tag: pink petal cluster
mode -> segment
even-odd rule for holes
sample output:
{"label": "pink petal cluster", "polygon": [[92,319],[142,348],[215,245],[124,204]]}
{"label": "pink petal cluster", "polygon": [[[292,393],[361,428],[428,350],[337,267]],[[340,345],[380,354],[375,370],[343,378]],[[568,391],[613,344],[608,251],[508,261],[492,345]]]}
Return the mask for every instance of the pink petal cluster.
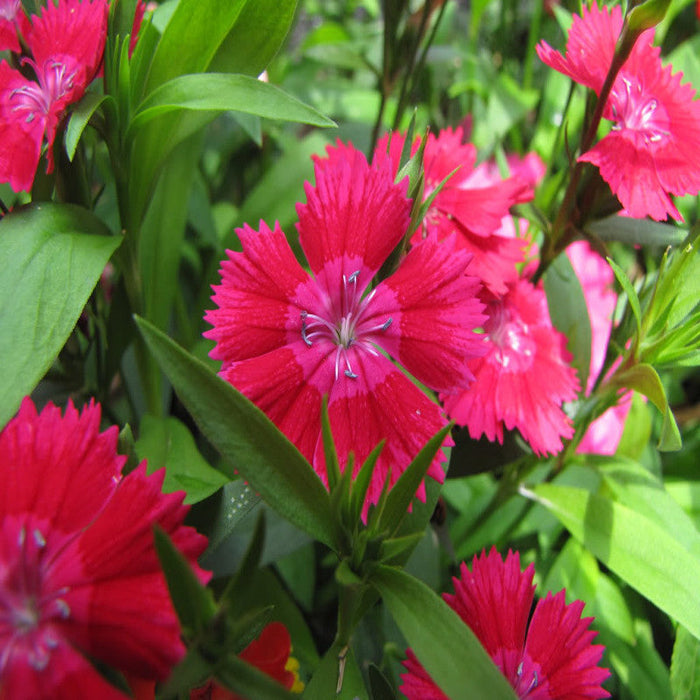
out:
{"label": "pink petal cluster", "polygon": [[100,407],[91,403],[80,413],[69,403],[64,415],[50,403],[39,415],[30,399],[26,398],[17,415],[0,434],[0,697],[40,700],[72,700],[79,697],[112,699],[127,698],[94,668],[88,657],[144,678],[163,679],[184,654],[179,626],[154,547],[153,526],[161,527],[190,562],[203,582],[209,576],[195,565],[206,544],[206,539],[182,523],[188,508],[182,505],[182,494],[161,494],[163,471],[147,477],[145,462],[126,476],[121,474],[126,459],[116,453],[118,432],[115,426],[100,434]]}
{"label": "pink petal cluster", "polygon": [[[428,134],[424,157],[425,184],[423,197],[427,199],[443,180],[449,179],[435,197],[421,226],[413,237],[413,244],[430,234],[436,234],[439,240],[455,233],[459,247],[474,255],[469,272],[479,277],[487,288],[496,295],[506,291],[506,284],[516,278],[515,264],[522,260],[524,241],[503,228],[503,219],[509,216],[509,210],[515,204],[532,199],[533,189],[529,167],[533,160],[515,176],[503,180],[488,163],[476,166],[476,148],[472,143],[464,143],[463,129],[459,128],[441,130],[438,135]],[[381,139],[374,153],[388,153],[397,171],[406,137],[401,134],[395,133]],[[421,139],[417,139],[411,147],[414,154],[418,149]]]}
{"label": "pink petal cluster", "polygon": [[[656,220],[663,220],[670,216],[681,221],[681,217],[670,195],[696,194],[700,189],[700,101],[695,100],[695,91],[689,84],[681,85],[682,73],[673,74],[671,66],[662,67],[659,47],[652,46],[653,30],[648,30],[639,37],[631,53],[616,77],[605,107],[604,118],[612,122],[611,131],[578,159],[596,165],[625,210],[633,217],[649,216]],[[600,8],[594,3],[589,9],[584,5],[581,16],[574,16],[564,57],[543,41],[537,47],[538,56],[548,65],[599,94],[612,62],[615,46],[623,25],[621,7]]]}
{"label": "pink petal cluster", "polygon": [[34,71],[35,79],[30,80],[3,60],[0,64],[0,182],[8,182],[15,191],[30,190],[44,144],[47,143],[47,173],[53,171],[53,145],[57,130],[69,106],[80,99],[100,68],[106,39],[108,0],[61,0],[57,6],[52,1],[34,17],[25,37],[32,58],[24,58],[23,63]]}
{"label": "pink petal cluster", "polygon": [[[602,684],[609,675],[609,671],[598,666],[604,650],[604,646],[591,643],[597,633],[588,629],[593,618],[580,618],[585,604],[578,600],[566,606],[564,590],[538,601],[530,618],[535,588],[533,584],[534,565],[521,572],[518,553],[508,552],[505,562],[493,547],[490,552],[473,558],[471,572],[464,562],[460,567],[461,578],[453,578],[455,595],[444,594],[443,598],[472,630],[520,698],[531,700],[574,700],[609,697]],[[408,649],[408,657],[404,664],[407,671],[402,677],[401,691],[408,700],[447,700],[447,696],[440,691],[412,652]]]}
{"label": "pink petal cluster", "polygon": [[471,437],[476,439],[484,435],[491,441],[503,442],[503,429],[517,429],[536,454],[556,453],[562,449],[562,438],[570,439],[574,434],[572,423],[562,408],[562,403],[576,399],[579,386],[575,371],[570,365],[570,355],[566,349],[566,337],[552,326],[543,289],[522,278],[508,285],[505,295],[487,299],[487,320],[481,337],[486,354],[469,361],[468,365],[476,379],[469,389],[459,394],[443,396],[446,411],[451,418],[468,429]]}
{"label": "pink petal cluster", "polygon": [[[590,369],[586,391],[590,392],[603,366],[612,325],[612,317],[616,305],[617,297],[613,289],[614,275],[609,265],[584,241],[577,241],[569,246],[566,251],[582,287],[590,320],[592,339]],[[576,450],[581,453],[614,454],[621,438],[625,422],[631,403],[631,392],[627,392],[616,405],[592,422]]]}
{"label": "pink petal cluster", "polygon": [[[372,288],[373,277],[406,233],[412,202],[406,197],[407,182],[394,184],[394,169],[388,156],[378,153],[370,166],[361,152],[339,142],[335,148],[328,147],[328,158],[315,158],[316,185],[306,184],[307,203],[297,205],[299,240],[312,274],[302,269],[278,225],[271,231],[262,221],[258,232],[246,226],[238,231],[243,252],[228,251],[213,299],[218,308],[206,313],[206,320],[214,327],[205,334],[217,342],[211,357],[222,361],[221,376],[254,401],[300,449],[325,483],[327,478],[321,436],[320,410],[322,397],[327,394],[330,422],[342,465],[353,451],[356,471],[378,442],[386,440],[369,488],[365,509],[377,500],[387,477],[392,485],[427,441],[446,423],[440,409],[390,358],[402,364],[421,383],[445,393],[465,388],[473,378],[466,361],[482,352],[474,328],[483,324],[482,305],[477,298],[478,280],[464,274],[470,258],[452,236],[440,242],[434,234],[414,246],[391,276]],[[441,450],[427,471],[432,478],[443,481]],[[423,483],[417,495],[424,498]]]}
{"label": "pink petal cluster", "polygon": [[12,51],[17,53],[21,52],[20,37],[26,37],[30,26],[29,21],[22,7],[21,0],[0,0],[0,51]]}

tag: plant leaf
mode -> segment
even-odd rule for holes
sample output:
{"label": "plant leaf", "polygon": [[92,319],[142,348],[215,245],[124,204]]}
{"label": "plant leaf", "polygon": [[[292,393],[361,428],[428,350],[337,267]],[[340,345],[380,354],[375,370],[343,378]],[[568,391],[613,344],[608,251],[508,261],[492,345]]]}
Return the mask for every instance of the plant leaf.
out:
{"label": "plant leaf", "polygon": [[676,639],[673,650],[670,678],[674,700],[700,700],[700,641],[683,627],[679,626],[676,632]]}
{"label": "plant leaf", "polygon": [[697,582],[700,578],[700,561],[678,542],[673,534],[638,512],[602,496],[595,495],[583,489],[541,483],[534,490],[537,500],[558,518],[563,525],[603,563],[662,610],[688,628],[696,637],[700,637],[700,600],[697,595]]}
{"label": "plant leaf", "polygon": [[7,214],[0,224],[0,259],[5,261],[0,283],[0,427],[16,412],[23,397],[31,392],[55,360],[74,327],[109,258],[121,243],[121,237],[112,236],[103,223],[88,211],[72,205],[40,203]]}
{"label": "plant leaf", "polygon": [[237,470],[275,511],[316,539],[332,547],[336,544],[336,530],[328,493],[313,469],[297,449],[257,407],[233,387],[213,373],[204,363],[189,354],[165,334],[143,319],[136,318],[136,322],[153,354],[170,380],[176,392],[204,434],[217,449],[234,464]]}
{"label": "plant leaf", "polygon": [[65,134],[65,147],[69,160],[73,160],[80,138],[90,119],[94,113],[104,101],[113,99],[110,96],[93,93],[87,93],[72,109],[67,124]]}
{"label": "plant leaf", "polygon": [[513,699],[515,695],[511,687],[495,665],[471,630],[451,608],[426,585],[399,569],[381,565],[370,575],[369,580],[377,589],[409,645],[432,678],[452,700],[486,700]]}

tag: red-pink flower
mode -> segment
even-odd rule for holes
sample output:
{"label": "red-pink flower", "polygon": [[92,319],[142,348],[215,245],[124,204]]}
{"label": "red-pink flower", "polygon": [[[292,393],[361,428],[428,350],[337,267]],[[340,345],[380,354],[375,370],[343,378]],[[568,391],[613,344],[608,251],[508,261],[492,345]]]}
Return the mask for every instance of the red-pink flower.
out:
{"label": "red-pink flower", "polygon": [[8,50],[18,53],[21,51],[19,36],[26,37],[28,30],[30,26],[29,21],[22,7],[21,0],[0,0],[0,51]]}
{"label": "red-pink flower", "polygon": [[34,16],[26,41],[33,58],[24,58],[24,63],[33,69],[37,80],[30,80],[4,62],[0,62],[0,182],[8,182],[15,191],[30,190],[45,141],[47,145],[47,173],[53,171],[53,145],[58,127],[69,106],[80,99],[100,68],[106,36],[108,6],[106,0],[94,0],[83,2],[76,0],[64,0],[57,5],[50,2],[39,15]]}
{"label": "red-pink flower", "polygon": [[[590,368],[586,391],[590,393],[603,366],[612,325],[612,317],[616,305],[617,297],[613,289],[614,276],[611,268],[603,258],[591,249],[590,245],[584,241],[577,241],[569,246],[566,251],[576,274],[581,284],[590,320],[592,340]],[[631,403],[631,392],[627,392],[616,405],[592,422],[578,446],[577,451],[583,453],[614,454],[621,438],[625,422]]]}
{"label": "red-pink flower", "polygon": [[[682,73],[672,74],[672,66],[662,67],[659,47],[652,46],[653,30],[648,30],[639,37],[630,55],[617,75],[602,115],[613,123],[610,133],[578,159],[596,165],[627,212],[634,217],[649,216],[659,221],[670,216],[683,219],[668,195],[696,194],[700,188],[700,102],[695,100],[695,91],[689,84],[681,85]],[[599,94],[612,62],[616,42],[622,28],[623,21],[620,6],[599,9],[594,3],[589,11],[584,4],[581,17],[574,16],[567,43],[566,58],[542,41],[537,48],[538,54],[544,62]]]}
{"label": "red-pink flower", "polygon": [[[532,198],[532,186],[521,177],[501,178],[485,178],[483,169],[475,168],[477,150],[473,144],[464,143],[462,127],[442,130],[437,136],[429,133],[424,156],[424,171],[425,175],[424,198],[428,197],[445,178],[453,174],[436,196],[421,226],[413,237],[413,244],[428,234],[436,234],[439,240],[456,233],[458,246],[474,255],[469,272],[480,278],[485,286],[496,295],[505,292],[507,282],[517,277],[515,265],[521,260],[524,242],[500,231],[503,218],[509,215],[509,207]],[[384,154],[388,150],[396,171],[405,141],[405,135],[395,133],[384,137],[378,143],[375,154]],[[412,153],[417,152],[420,142],[417,138],[412,147]]]}
{"label": "red-pink flower", "polygon": [[565,348],[566,338],[551,325],[544,291],[523,278],[509,285],[506,295],[488,300],[487,309],[488,319],[484,325],[482,340],[486,354],[467,363],[476,378],[471,387],[462,393],[443,397],[446,411],[453,420],[467,427],[472,439],[485,435],[489,440],[503,442],[503,428],[518,429],[536,454],[557,453],[562,447],[561,438],[572,438],[573,432],[572,423],[562,409],[562,402],[575,400],[579,386],[575,373],[569,362],[570,356]]}
{"label": "red-pink flower", "polygon": [[209,577],[194,562],[206,545],[206,539],[182,523],[188,508],[182,505],[182,494],[161,494],[163,471],[147,477],[145,462],[125,477],[121,472],[126,459],[116,453],[118,432],[115,426],[100,434],[100,407],[90,403],[80,414],[69,402],[64,415],[50,403],[39,415],[28,397],[0,435],[0,697],[69,700],[79,697],[124,698],[91,664],[89,657],[144,678],[163,679],[184,653],[178,623],[154,547],[153,525],[161,526],[196,569],[203,582]]}
{"label": "red-pink flower", "polygon": [[[320,432],[321,398],[328,394],[329,419],[342,464],[353,451],[356,470],[381,439],[386,441],[371,483],[366,506],[377,501],[387,474],[392,484],[427,440],[445,424],[441,411],[389,358],[394,358],[425,385],[445,393],[465,387],[473,379],[465,361],[482,351],[473,329],[483,323],[482,306],[476,297],[478,282],[464,273],[470,257],[450,237],[440,243],[433,234],[411,249],[395,273],[372,289],[371,280],[406,232],[412,202],[406,198],[407,181],[395,185],[392,164],[386,156],[377,156],[371,166],[353,146],[340,144],[328,150],[328,158],[315,158],[316,186],[306,185],[307,203],[297,205],[299,238],[313,275],[301,268],[279,226],[271,230],[261,221],[259,233],[247,226],[238,231],[243,252],[228,251],[228,259],[221,264],[222,283],[214,288],[213,300],[219,308],[205,315],[213,329],[204,334],[217,341],[211,357],[223,361],[221,375],[255,402],[301,450],[325,482],[326,476]],[[441,450],[427,473],[442,482]],[[423,484],[417,494],[424,499]]]}
{"label": "red-pink flower", "polygon": [[[609,670],[598,666],[604,650],[604,646],[591,643],[597,633],[588,628],[594,618],[580,618],[585,604],[578,600],[566,606],[564,590],[538,601],[528,625],[535,587],[532,583],[535,568],[532,564],[523,572],[520,567],[519,554],[509,551],[504,561],[493,547],[490,553],[473,558],[471,572],[463,562],[460,569],[461,578],[453,578],[455,595],[443,594],[444,599],[471,629],[520,698],[531,700],[576,700],[610,697],[601,685],[609,675]],[[404,665],[408,671],[402,678],[401,692],[410,700],[448,700],[430,678],[410,649]]]}

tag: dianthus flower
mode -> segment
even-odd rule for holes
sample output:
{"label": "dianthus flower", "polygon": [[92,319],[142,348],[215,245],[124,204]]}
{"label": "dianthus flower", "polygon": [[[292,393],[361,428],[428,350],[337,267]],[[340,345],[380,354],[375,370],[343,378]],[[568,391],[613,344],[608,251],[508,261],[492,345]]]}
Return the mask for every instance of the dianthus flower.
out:
{"label": "dianthus flower", "polygon": [[[577,700],[610,697],[601,685],[609,675],[609,670],[598,666],[604,650],[604,646],[591,643],[597,633],[588,628],[594,618],[580,618],[585,604],[578,600],[566,606],[564,590],[538,601],[528,625],[535,587],[532,583],[535,568],[532,564],[521,572],[518,553],[509,551],[504,561],[493,547],[491,553],[473,557],[471,572],[463,562],[460,569],[461,578],[453,578],[455,595],[444,594],[443,598],[471,629],[520,698],[531,700]],[[408,659],[403,663],[408,672],[402,676],[403,683],[400,690],[409,700],[447,700],[447,696],[440,691],[412,652],[408,649]]]}
{"label": "dianthus flower", "polygon": [[[473,329],[483,323],[477,280],[464,274],[470,257],[451,237],[439,242],[434,234],[412,248],[394,273],[371,290],[372,279],[406,232],[411,208],[406,181],[395,185],[392,164],[386,156],[377,156],[371,166],[356,148],[339,143],[325,158],[315,158],[316,186],[306,185],[307,203],[297,205],[299,238],[313,275],[301,268],[278,224],[272,231],[262,221],[259,233],[246,226],[238,231],[243,252],[228,251],[213,299],[218,308],[205,314],[213,328],[204,334],[217,342],[210,356],[223,362],[220,374],[261,408],[312,463],[322,480],[326,481],[320,414],[322,397],[327,394],[330,423],[342,465],[353,451],[356,470],[380,440],[386,440],[371,482],[365,509],[377,500],[387,476],[392,485],[428,439],[446,423],[440,409],[387,357],[392,356],[426,386],[447,393],[467,386],[473,377],[465,361],[483,351]],[[440,450],[427,473],[442,482],[444,456]],[[423,483],[417,495],[424,499]]]}
{"label": "dianthus flower", "polygon": [[[240,653],[240,657],[272,678],[285,688],[295,693],[301,693],[304,687],[298,676],[298,662],[291,655],[291,639],[287,629],[281,622],[271,622],[263,629],[258,638],[254,640]],[[214,681],[209,681],[206,685],[190,692],[190,700],[247,700],[238,694],[223,687]]]}
{"label": "dianthus flower", "polygon": [[[612,325],[612,317],[616,305],[617,297],[613,289],[614,274],[605,260],[593,250],[586,241],[577,241],[569,246],[566,251],[576,274],[581,284],[590,320],[592,341],[590,367],[586,391],[590,393],[603,366]],[[579,453],[614,454],[621,438],[625,422],[631,403],[631,391],[620,397],[619,403],[608,410],[591,423],[577,448]]]}
{"label": "dianthus flower", "polygon": [[[412,239],[413,244],[430,234],[436,234],[439,241],[448,235],[457,234],[457,245],[473,255],[469,273],[478,276],[485,286],[495,294],[502,294],[506,288],[506,283],[516,277],[515,264],[521,260],[524,243],[522,239],[502,234],[501,225],[511,206],[532,199],[532,188],[526,180],[518,176],[505,179],[491,177],[485,178],[483,169],[475,167],[477,150],[473,144],[463,142],[463,129],[458,128],[441,130],[438,135],[428,134],[424,157],[424,171],[425,175],[424,198],[428,197],[444,179],[451,175],[433,201],[422,224]],[[405,140],[405,135],[396,133],[380,139],[374,154],[389,153],[396,172]],[[412,153],[417,152],[420,142],[417,138],[412,147]]]}
{"label": "dianthus flower", "polygon": [[0,182],[8,182],[15,191],[30,190],[44,144],[47,143],[47,173],[53,170],[53,145],[58,127],[66,112],[68,106],[80,100],[101,66],[106,36],[108,6],[106,0],[64,0],[55,6],[52,1],[34,17],[25,41],[33,57],[22,61],[33,69],[36,79],[31,81],[4,61],[0,62]]}
{"label": "dianthus flower", "polygon": [[30,25],[29,21],[22,7],[21,0],[0,0],[0,51],[8,50],[18,53],[21,51],[19,36],[25,37],[29,29]]}
{"label": "dianthus flower", "polygon": [[182,494],[161,494],[163,471],[147,477],[145,462],[125,477],[121,472],[127,458],[117,455],[117,427],[100,432],[100,407],[91,403],[80,413],[69,403],[63,416],[58,408],[50,404],[39,415],[28,397],[0,435],[0,698],[31,698],[35,700],[73,700],[81,697],[106,699],[126,698],[94,668],[88,657],[144,678],[164,679],[184,653],[179,626],[154,546],[153,527],[159,525],[191,563],[202,581],[209,578],[194,561],[206,546],[206,539],[182,523],[188,508],[182,505]]}
{"label": "dianthus flower", "polygon": [[[683,220],[669,195],[696,194],[700,188],[700,102],[695,100],[695,91],[689,84],[681,85],[682,73],[672,74],[672,66],[662,67],[659,47],[652,46],[653,30],[647,30],[638,38],[632,51],[615,79],[603,113],[604,118],[612,122],[611,131],[578,159],[596,165],[625,210],[633,217],[641,218],[647,215],[656,220],[663,220],[670,216]],[[584,4],[581,16],[574,16],[567,42],[565,58],[543,41],[537,47],[538,55],[546,64],[593,90],[599,95],[612,62],[616,43],[623,25],[620,6],[599,9],[595,2],[589,10]]]}
{"label": "dianthus flower", "polygon": [[523,278],[508,286],[508,291],[501,297],[488,299],[487,319],[481,339],[486,352],[484,356],[467,362],[476,379],[467,392],[443,397],[447,413],[456,422],[467,427],[472,438],[477,439],[483,434],[491,441],[497,439],[502,443],[504,425],[509,431],[517,428],[536,454],[557,453],[562,447],[561,438],[572,438],[573,432],[572,423],[562,409],[562,403],[576,399],[579,386],[565,346],[567,338],[552,326],[544,291]]}

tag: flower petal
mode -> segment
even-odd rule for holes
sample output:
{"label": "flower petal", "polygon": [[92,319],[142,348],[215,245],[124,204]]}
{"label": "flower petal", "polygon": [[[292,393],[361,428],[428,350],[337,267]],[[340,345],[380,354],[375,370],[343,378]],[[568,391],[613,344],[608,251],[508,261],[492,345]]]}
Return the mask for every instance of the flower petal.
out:
{"label": "flower petal", "polygon": [[[411,201],[406,197],[407,181],[395,185],[390,160],[382,159],[380,164],[370,166],[362,153],[352,146],[338,142],[337,147],[327,147],[328,158],[314,157],[316,181],[314,188],[306,182],[307,204],[297,204],[300,242],[319,284],[335,299],[343,275],[348,277],[359,270],[358,287],[364,289],[405,233],[410,219]],[[325,270],[330,262],[333,266],[332,274]]]}

